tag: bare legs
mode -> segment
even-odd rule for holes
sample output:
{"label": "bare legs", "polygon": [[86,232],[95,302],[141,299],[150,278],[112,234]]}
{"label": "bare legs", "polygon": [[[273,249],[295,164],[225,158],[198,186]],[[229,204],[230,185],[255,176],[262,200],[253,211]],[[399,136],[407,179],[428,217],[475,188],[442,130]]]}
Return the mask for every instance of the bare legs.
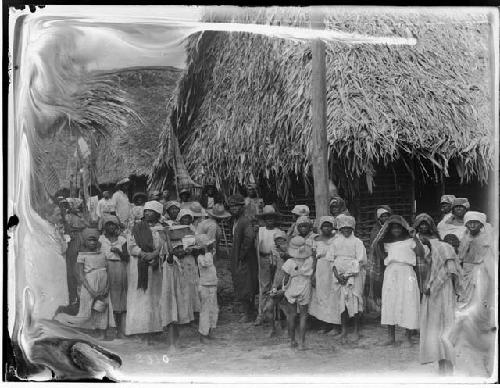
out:
{"label": "bare legs", "polygon": [[173,323],[172,323],[167,326],[168,335],[169,349],[170,350],[175,350],[177,346],[179,335],[179,333],[177,325]]}
{"label": "bare legs", "polygon": [[288,333],[291,343],[291,347],[294,348],[298,346],[299,350],[305,350],[305,339],[307,319],[307,305],[298,305],[299,313],[299,340],[298,344],[295,338],[296,327],[297,305],[287,302],[287,308],[288,312],[287,316],[288,328]]}
{"label": "bare legs", "polygon": [[450,360],[441,359],[443,360],[439,360],[439,374],[443,376],[449,375],[448,376],[453,374],[453,365]]}
{"label": "bare legs", "polygon": [[389,325],[388,328],[388,337],[386,341],[381,345],[386,346],[394,345],[395,343],[395,325]]}

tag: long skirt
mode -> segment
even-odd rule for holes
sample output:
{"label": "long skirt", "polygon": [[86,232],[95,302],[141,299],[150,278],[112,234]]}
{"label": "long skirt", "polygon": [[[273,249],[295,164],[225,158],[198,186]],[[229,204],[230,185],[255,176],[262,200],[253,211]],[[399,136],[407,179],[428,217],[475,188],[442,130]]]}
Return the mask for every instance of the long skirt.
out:
{"label": "long skirt", "polygon": [[66,252],[66,270],[67,282],[69,301],[70,304],[75,302],[78,298],[78,290],[79,282],[76,265],[77,261],[78,253],[81,248],[83,244],[83,238],[81,232],[73,233]]}
{"label": "long skirt", "polygon": [[125,335],[153,333],[162,331],[161,307],[162,279],[162,272],[158,269],[154,270],[150,265],[148,269],[148,288],[145,290],[137,288],[138,281],[137,256],[130,256],[130,260],[128,268],[128,277],[127,281],[128,285],[127,296],[127,310],[125,328]]}
{"label": "long skirt", "polygon": [[161,301],[162,307],[162,326],[167,327],[170,323],[185,324],[194,320],[194,314],[193,305],[190,296],[190,284],[188,280],[177,263],[171,264],[163,263],[163,276]]}
{"label": "long skirt", "polygon": [[127,311],[127,263],[122,261],[112,260],[107,260],[108,270],[108,275],[110,286],[110,296],[112,303],[113,308],[113,312],[120,313]]}
{"label": "long skirt", "polygon": [[[57,314],[54,319],[68,326],[94,330],[99,329],[103,330],[109,327],[115,327],[115,323],[113,318],[110,298],[108,297],[105,301],[108,305],[104,312],[98,312],[91,308],[93,307],[94,300],[86,288],[81,286],[80,297],[79,311],[77,315],[73,316],[63,313]],[[102,268],[103,269],[93,270],[85,275],[90,287],[97,292],[102,292],[107,287],[108,279],[106,269]]]}
{"label": "long skirt", "polygon": [[332,293],[335,297],[338,308],[337,310],[339,314],[335,319],[337,322],[341,320],[341,315],[346,309],[350,318],[363,311],[363,294],[365,271],[361,270],[359,274],[352,278],[348,279],[352,282],[342,286],[333,275],[332,288]]}
{"label": "long skirt", "polygon": [[344,307],[339,305],[338,298],[333,291],[333,283],[334,279],[333,270],[333,262],[320,257],[317,262],[316,271],[316,287],[313,288],[309,310],[309,314],[324,322],[336,324],[341,324],[340,317]]}
{"label": "long skirt", "polygon": [[429,363],[441,360],[448,360],[455,364],[453,349],[450,347],[448,342],[443,340],[443,336],[449,328],[453,325],[456,303],[456,299],[451,278],[445,282],[440,290],[436,293],[428,296],[423,294],[420,312],[420,354],[419,358],[421,363]]}
{"label": "long skirt", "polygon": [[381,324],[386,325],[396,325],[408,329],[419,329],[420,293],[415,272],[411,266],[407,264],[397,263],[391,263],[385,270],[382,291]]}
{"label": "long skirt", "polygon": [[189,302],[192,307],[194,312],[200,312],[200,301],[198,287],[199,289],[199,274],[197,265],[194,256],[188,255],[181,260],[181,264],[184,277],[188,284],[188,288]]}
{"label": "long skirt", "polygon": [[218,314],[219,310],[217,302],[217,286],[201,286],[200,284],[199,290],[201,302],[201,308],[199,322],[199,333],[203,335],[208,335],[210,330],[211,329],[216,328],[218,318]]}

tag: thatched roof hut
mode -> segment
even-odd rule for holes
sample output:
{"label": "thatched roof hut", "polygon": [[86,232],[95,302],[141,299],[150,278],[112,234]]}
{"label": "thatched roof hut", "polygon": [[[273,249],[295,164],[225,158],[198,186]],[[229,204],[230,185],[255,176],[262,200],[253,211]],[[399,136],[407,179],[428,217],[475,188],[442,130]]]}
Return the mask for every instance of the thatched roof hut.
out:
{"label": "thatched roof hut", "polygon": [[[138,176],[150,174],[152,165],[159,151],[159,141],[161,132],[169,122],[168,117],[169,105],[172,100],[177,83],[183,71],[172,67],[142,67],[140,68],[129,68],[117,71],[98,74],[108,76],[116,85],[120,89],[126,93],[131,100],[130,106],[137,113],[137,117],[132,117],[128,120],[127,125],[121,128],[110,128],[107,136],[100,138],[95,148],[97,181],[100,184],[116,183],[120,179],[134,175]],[[69,179],[71,174],[75,174],[76,162],[74,155],[76,148],[76,138],[63,128],[54,137],[45,139],[42,147],[45,153],[51,155],[51,161],[59,179],[59,187],[69,187]]]}
{"label": "thatched roof hut", "polygon": [[[417,46],[392,46],[359,44],[327,43],[327,119],[331,176],[345,190],[353,191],[353,182],[362,177],[371,188],[376,166],[399,161],[430,179],[446,176],[451,165],[464,181],[475,179],[485,182],[492,164],[492,126],[488,112],[488,21],[485,15],[396,12],[331,9],[325,16],[326,28],[382,36],[416,37]],[[177,105],[172,113],[172,124],[179,139],[187,167],[194,180],[203,183],[203,176],[214,175],[232,185],[245,181],[249,174],[271,178],[277,192],[284,197],[292,177],[310,177],[311,129],[311,55],[310,44],[243,33],[203,32],[192,37],[188,46],[188,67],[179,84]],[[234,8],[226,14],[218,10],[204,15],[204,22],[245,22],[309,26],[308,9],[289,9],[259,8],[238,10]]]}

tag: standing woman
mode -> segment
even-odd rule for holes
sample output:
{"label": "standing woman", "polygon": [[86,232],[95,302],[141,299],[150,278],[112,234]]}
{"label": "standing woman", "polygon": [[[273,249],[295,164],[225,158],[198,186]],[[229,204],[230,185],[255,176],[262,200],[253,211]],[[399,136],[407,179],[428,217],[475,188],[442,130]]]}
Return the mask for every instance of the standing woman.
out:
{"label": "standing woman", "polygon": [[495,332],[496,326],[495,319],[496,315],[495,306],[495,279],[498,269],[497,263],[498,257],[495,253],[493,237],[490,225],[486,221],[486,215],[479,212],[471,211],[466,213],[464,220],[467,230],[460,244],[459,253],[459,260],[463,266],[463,286],[459,298],[453,326],[445,336],[450,344],[457,347],[461,345],[468,344],[474,354],[473,361],[481,360],[486,371],[490,376],[493,369]]}
{"label": "standing woman", "polygon": [[334,217],[330,216],[325,216],[320,218],[319,226],[321,234],[313,239],[313,255],[315,263],[315,281],[313,281],[312,297],[308,313],[323,322],[323,327],[322,332],[327,333],[333,329],[333,324],[340,324],[340,310],[332,290],[333,278],[333,257],[331,250],[335,237],[334,229],[335,221]]}
{"label": "standing woman", "polygon": [[70,240],[66,252],[66,266],[69,301],[70,305],[78,303],[79,298],[78,291],[78,287],[80,283],[76,265],[77,261],[78,253],[84,243],[82,232],[89,224],[83,216],[82,211],[83,201],[76,197],[74,202],[70,202],[70,206],[66,218],[67,231],[70,236]]}
{"label": "standing woman", "polygon": [[367,268],[367,278],[365,284],[366,306],[366,311],[372,311],[380,315],[381,301],[381,296],[383,273],[383,269],[374,254],[372,247],[374,241],[385,222],[392,214],[392,209],[387,205],[381,205],[377,207],[376,214],[376,221],[370,233]]}
{"label": "standing woman", "polygon": [[[422,213],[416,216],[414,224],[414,229],[417,237],[423,244],[427,244],[427,240],[439,240],[439,234],[434,221],[431,216],[425,213]],[[418,283],[421,294],[423,293],[426,288],[426,282],[428,278],[431,266],[430,259],[425,257],[417,256],[417,262],[415,268]]]}
{"label": "standing woman", "polygon": [[460,286],[461,270],[458,258],[452,246],[435,238],[429,240],[430,254],[430,268],[428,280],[423,291],[420,313],[420,354],[419,359],[422,364],[434,362],[438,362],[440,374],[451,374],[455,360],[453,349],[443,337],[446,332],[453,326],[458,290]]}
{"label": "standing woman", "polygon": [[164,210],[166,217],[166,223],[170,226],[174,225],[177,221],[176,222],[177,216],[181,208],[181,206],[179,202],[175,201],[168,201],[164,206]]}
{"label": "standing woman", "polygon": [[140,334],[147,334],[147,341],[151,342],[152,338],[148,334],[162,332],[162,324],[160,302],[160,297],[162,290],[162,276],[160,269],[161,258],[167,253],[166,234],[163,227],[159,222],[164,205],[156,201],[148,201],[144,207],[144,216],[142,220],[135,224],[129,237],[128,246],[130,257],[128,276],[127,309],[125,335]]}
{"label": "standing woman", "polygon": [[116,216],[109,216],[103,220],[104,234],[100,236],[99,241],[101,245],[101,252],[106,256],[108,275],[110,299],[118,334],[118,338],[124,338],[124,319],[127,308],[127,264],[129,260],[129,256],[127,248],[127,242],[126,238],[120,235],[120,219]]}
{"label": "standing woman", "polygon": [[410,237],[410,227],[401,216],[393,215],[387,220],[374,242],[374,248],[376,256],[385,269],[384,274],[382,290],[381,323],[388,326],[388,339],[383,345],[395,345],[395,326],[397,325],[406,329],[405,344],[411,347],[411,331],[419,328],[420,293],[415,272],[413,268],[416,264],[416,255],[425,256],[425,251],[419,239]]}
{"label": "standing woman", "polygon": [[[182,260],[182,267],[185,278],[188,284],[188,289],[189,293],[188,302],[194,312],[199,314],[201,305],[198,291],[199,285],[199,273],[196,258],[192,253],[190,248],[186,248],[184,257]],[[181,209],[177,217],[177,221],[180,225],[189,226],[194,236],[196,230],[193,224],[195,218],[193,212],[188,209]]]}

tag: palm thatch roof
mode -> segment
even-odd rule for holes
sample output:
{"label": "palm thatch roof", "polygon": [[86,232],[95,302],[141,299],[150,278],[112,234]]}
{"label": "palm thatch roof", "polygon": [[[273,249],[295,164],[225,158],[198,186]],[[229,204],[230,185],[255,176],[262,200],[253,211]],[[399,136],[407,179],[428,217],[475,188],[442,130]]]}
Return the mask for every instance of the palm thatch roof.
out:
{"label": "palm thatch roof", "polygon": [[[331,174],[346,187],[353,179],[364,177],[370,185],[376,164],[388,164],[399,159],[422,170],[429,178],[447,174],[451,160],[464,180],[476,178],[484,182],[492,165],[492,128],[488,113],[488,32],[487,15],[443,14],[401,11],[397,12],[332,9],[325,14],[325,28],[381,36],[416,37],[417,46],[354,45],[332,42],[327,43],[327,123]],[[188,45],[188,67],[179,84],[177,105],[172,113],[172,123],[191,176],[202,184],[203,174],[216,176],[235,184],[246,180],[249,174],[275,177],[276,191],[284,197],[291,175],[310,177],[311,165],[311,44],[244,33],[204,32],[192,36]],[[279,24],[310,27],[308,9],[234,8],[225,13],[219,9],[204,14],[204,21]]]}
{"label": "palm thatch roof", "polygon": [[[98,184],[114,183],[123,178],[132,175],[150,175],[151,167],[159,151],[160,135],[168,122],[168,107],[182,70],[171,67],[145,67],[143,68],[131,68],[110,72],[93,74],[97,77],[105,77],[116,90],[121,90],[129,100],[128,106],[135,112],[135,116],[130,116],[127,121],[118,126],[103,126],[107,133],[95,138],[94,150],[95,154],[95,172]],[[53,186],[58,189],[62,187],[69,187],[69,179],[71,174],[75,174],[76,168],[76,160],[74,156],[76,148],[77,137],[65,128],[61,128],[53,136],[45,138],[42,142],[42,150],[48,161],[48,165],[55,171],[57,178]],[[104,118],[110,111],[103,113]]]}

